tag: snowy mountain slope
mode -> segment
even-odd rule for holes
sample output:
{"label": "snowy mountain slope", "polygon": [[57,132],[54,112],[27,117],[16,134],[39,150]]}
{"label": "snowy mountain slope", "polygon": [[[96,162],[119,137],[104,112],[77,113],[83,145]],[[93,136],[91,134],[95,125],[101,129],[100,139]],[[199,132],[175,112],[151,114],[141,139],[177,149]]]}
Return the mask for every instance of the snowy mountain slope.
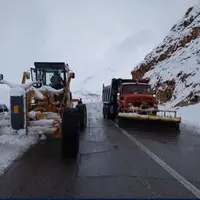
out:
{"label": "snowy mountain slope", "polygon": [[188,9],[183,18],[176,24],[172,28],[168,36],[164,38],[163,42],[156,48],[144,58],[144,60],[135,67],[131,73],[133,78],[149,77],[151,80],[150,82],[157,92],[157,95],[161,102],[168,102],[172,106],[179,106],[188,105],[190,100],[195,96],[193,95],[200,93],[200,26],[200,1],[199,3]]}
{"label": "snowy mountain slope", "polygon": [[73,99],[74,98],[82,98],[82,100],[84,103],[99,102],[100,102],[102,97],[101,96],[101,95],[94,93],[89,92],[91,91],[87,91],[85,90],[83,91],[79,90],[81,91],[77,91],[73,92],[72,90]]}
{"label": "snowy mountain slope", "polygon": [[[131,74],[128,72],[132,70],[132,65],[140,60],[145,56],[147,52],[155,46],[155,41],[159,41],[159,34],[146,30],[140,30],[137,34],[133,34],[122,41],[120,41],[116,44],[110,47],[110,48],[105,54],[104,59],[94,64],[91,68],[95,68],[91,74],[89,69],[88,72],[88,77],[84,77],[86,78],[78,84],[76,88],[74,86],[74,92],[79,88],[78,90],[83,91],[85,93],[89,92],[101,95],[102,91],[102,86],[104,82],[105,86],[110,84],[112,78],[131,78]],[[145,40],[142,38],[146,38]]]}

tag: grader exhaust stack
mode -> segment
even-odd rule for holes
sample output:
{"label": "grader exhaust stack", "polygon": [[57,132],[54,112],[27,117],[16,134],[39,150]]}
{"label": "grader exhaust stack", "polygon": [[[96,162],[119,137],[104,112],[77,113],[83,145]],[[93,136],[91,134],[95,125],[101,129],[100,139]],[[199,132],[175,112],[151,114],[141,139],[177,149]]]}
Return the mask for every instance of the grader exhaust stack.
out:
{"label": "grader exhaust stack", "polygon": [[135,124],[139,124],[148,122],[148,125],[152,126],[154,124],[157,126],[161,124],[166,124],[167,126],[176,130],[179,130],[179,125],[181,121],[181,117],[177,117],[176,111],[166,110],[162,110],[158,109],[158,102],[149,84],[149,79],[144,79],[139,81],[131,79],[112,79],[111,85],[107,86],[103,86],[102,98],[103,102],[103,114],[104,118],[116,120],[118,123],[122,121],[128,120]]}

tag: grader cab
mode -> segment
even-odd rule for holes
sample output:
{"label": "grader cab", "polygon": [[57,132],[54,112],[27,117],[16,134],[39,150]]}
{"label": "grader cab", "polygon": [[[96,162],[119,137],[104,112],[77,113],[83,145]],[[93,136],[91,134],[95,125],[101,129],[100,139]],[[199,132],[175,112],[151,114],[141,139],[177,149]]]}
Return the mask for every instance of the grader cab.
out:
{"label": "grader cab", "polygon": [[[27,134],[34,129],[40,128],[39,132],[46,135],[52,134],[61,140],[61,152],[64,157],[69,158],[76,158],[79,150],[79,137],[80,131],[83,131],[87,123],[87,112],[86,105],[82,103],[81,99],[73,99],[70,89],[70,85],[71,79],[75,78],[75,74],[70,69],[68,65],[62,62],[34,62],[35,67],[30,69],[31,73],[24,71],[21,85],[14,85],[4,80],[0,80],[1,82],[10,86],[11,88],[11,126],[13,130],[26,129]],[[54,81],[54,84],[52,76],[57,76],[57,80],[60,80],[60,85]],[[26,80],[31,77],[33,83],[26,83]]]}
{"label": "grader cab", "polygon": [[[47,100],[51,95],[52,99],[50,100],[54,101],[54,105],[55,105],[53,110],[50,110],[50,108],[47,109],[50,111],[55,111],[55,106],[58,108],[63,109],[66,107],[71,107],[72,99],[72,95],[70,89],[70,85],[71,79],[75,78],[75,74],[72,72],[70,72],[69,67],[65,63],[39,62],[34,62],[35,68],[31,68],[31,77],[32,81],[38,81],[33,86],[38,89],[45,95]],[[53,78],[58,80],[54,84],[53,79]],[[39,103],[40,106],[40,101],[37,103],[37,107]],[[46,94],[47,91],[51,93]],[[41,105],[45,104],[43,101]],[[54,94],[53,96],[52,98],[52,94]],[[45,108],[43,105],[43,109]],[[61,109],[60,112],[61,114]]]}

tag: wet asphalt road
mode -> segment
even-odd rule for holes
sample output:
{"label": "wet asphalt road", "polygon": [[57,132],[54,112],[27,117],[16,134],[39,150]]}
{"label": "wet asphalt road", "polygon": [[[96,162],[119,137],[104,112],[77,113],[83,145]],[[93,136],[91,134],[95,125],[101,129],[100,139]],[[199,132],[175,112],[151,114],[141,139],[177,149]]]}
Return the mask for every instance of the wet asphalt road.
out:
{"label": "wet asphalt road", "polygon": [[[14,162],[5,175],[0,178],[0,197],[16,196],[31,197],[63,196],[88,197],[195,197],[194,195],[151,158],[128,138],[121,133],[119,129],[115,127],[113,123],[102,119],[101,108],[95,104],[88,106],[88,127],[81,137],[80,155],[76,162],[69,161],[61,159],[59,141],[52,139],[42,141],[29,150],[22,158]],[[187,130],[183,126],[182,131],[179,135],[169,133],[146,132],[141,130],[127,129],[126,131],[133,136],[146,147],[169,165],[194,185],[200,189],[200,172],[199,174],[200,164],[199,158],[200,152],[200,136]]]}

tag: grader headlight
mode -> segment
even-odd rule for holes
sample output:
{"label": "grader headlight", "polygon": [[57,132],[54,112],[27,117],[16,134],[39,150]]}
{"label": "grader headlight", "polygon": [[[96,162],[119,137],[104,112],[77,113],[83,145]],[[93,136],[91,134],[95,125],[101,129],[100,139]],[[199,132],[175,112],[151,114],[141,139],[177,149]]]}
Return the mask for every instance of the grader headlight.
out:
{"label": "grader headlight", "polygon": [[14,114],[18,114],[19,112],[19,105],[13,105],[13,112]]}

